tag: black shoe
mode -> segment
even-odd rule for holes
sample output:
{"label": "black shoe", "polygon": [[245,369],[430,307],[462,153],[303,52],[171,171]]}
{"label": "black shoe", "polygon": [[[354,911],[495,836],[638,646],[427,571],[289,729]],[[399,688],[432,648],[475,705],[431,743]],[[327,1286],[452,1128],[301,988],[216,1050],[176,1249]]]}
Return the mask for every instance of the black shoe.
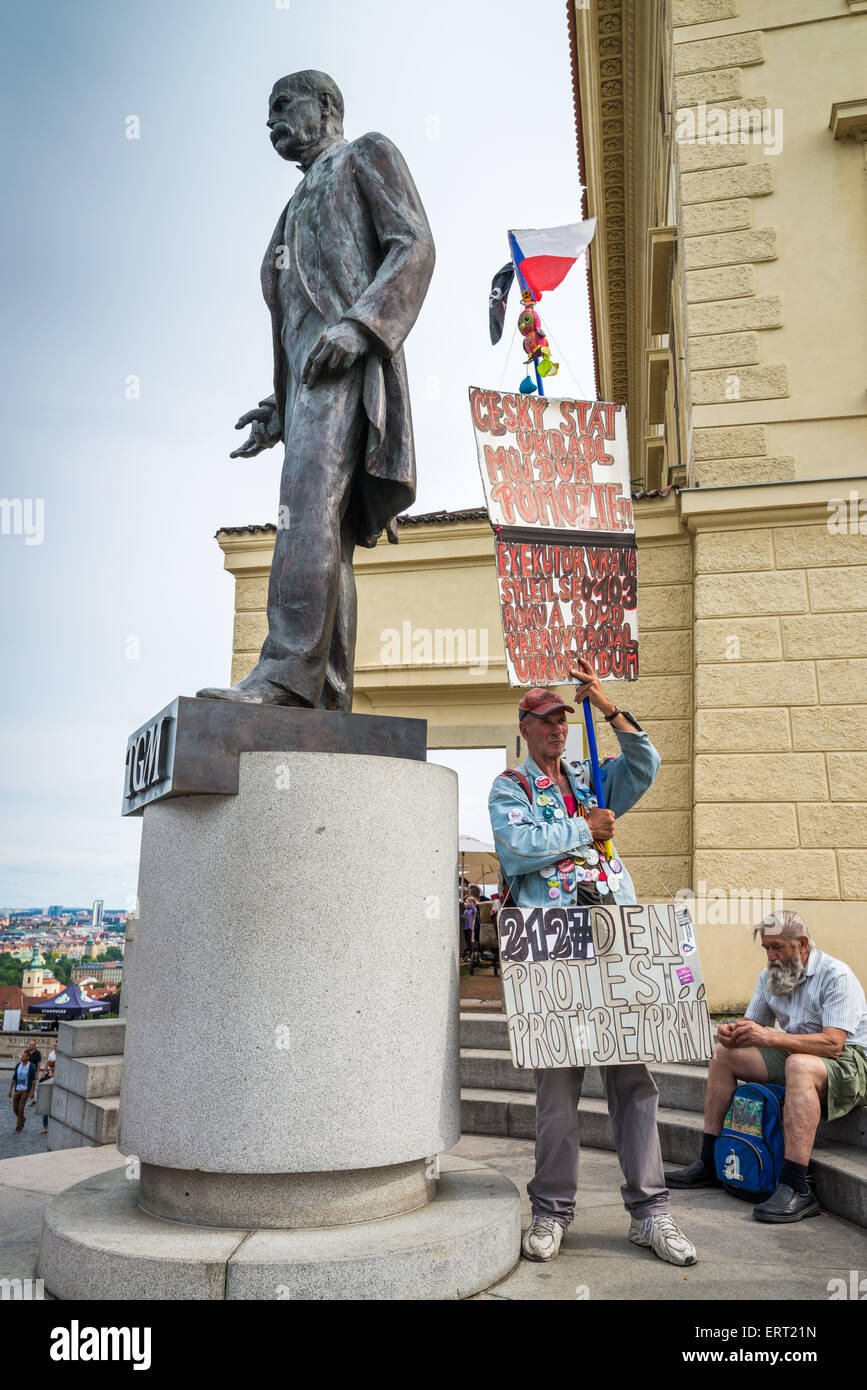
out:
{"label": "black shoe", "polygon": [[753,1208],[753,1217],[760,1221],[774,1223],[790,1223],[809,1217],[821,1215],[822,1210],[815,1196],[809,1191],[804,1194],[797,1193],[785,1183],[779,1183],[772,1196]]}
{"label": "black shoe", "polygon": [[722,1186],[714,1167],[703,1162],[701,1158],[697,1158],[687,1167],[678,1171],[664,1174],[665,1182],[669,1188],[693,1188]]}

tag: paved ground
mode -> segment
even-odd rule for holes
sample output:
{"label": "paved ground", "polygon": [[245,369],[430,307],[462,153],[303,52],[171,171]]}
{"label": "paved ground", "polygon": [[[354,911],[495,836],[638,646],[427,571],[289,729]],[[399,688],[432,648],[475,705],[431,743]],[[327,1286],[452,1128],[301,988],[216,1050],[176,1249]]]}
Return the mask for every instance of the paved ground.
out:
{"label": "paved ground", "polygon": [[47,1151],[47,1135],[40,1134],[40,1129],[44,1121],[44,1117],[36,1115],[35,1109],[28,1105],[24,1129],[19,1133],[15,1132],[15,1118],[12,1108],[12,1102],[7,1098],[8,1080],[5,1088],[0,1093],[0,1160],[32,1154],[40,1154]]}
{"label": "paved ground", "polygon": [[496,1004],[498,1010],[502,1009],[501,979],[489,969],[470,975],[468,966],[464,965],[461,969],[460,994],[462,1009],[480,1005]]}
{"label": "paved ground", "polygon": [[[48,1152],[32,1152],[0,1161],[0,1278],[35,1278],[42,1228],[42,1213],[55,1194],[88,1177],[124,1163],[125,1159],[114,1146]],[[14,1137],[19,1140],[24,1138],[25,1133]],[[45,1136],[40,1139],[44,1147]]]}
{"label": "paved ground", "polygon": [[[581,1183],[575,1220],[564,1239],[558,1259],[548,1265],[521,1260],[510,1276],[476,1298],[516,1300],[686,1300],[747,1301],[780,1299],[828,1301],[828,1281],[833,1278],[849,1279],[850,1270],[865,1270],[867,1240],[863,1229],[836,1217],[824,1215],[787,1226],[767,1226],[753,1220],[750,1206],[716,1189],[673,1195],[673,1217],[696,1246],[699,1261],[690,1268],[677,1268],[658,1259],[650,1250],[633,1246],[627,1238],[629,1222],[618,1191],[622,1178],[615,1154],[586,1149],[581,1154]],[[518,1186],[522,1196],[522,1225],[530,1221],[525,1187],[533,1171],[533,1141],[467,1135],[450,1152],[495,1167]]]}
{"label": "paved ground", "polygon": [[[508,1276],[476,1299],[530,1301],[667,1300],[760,1301],[769,1300],[828,1301],[828,1280],[841,1277],[848,1286],[851,1270],[863,1271],[867,1262],[867,1242],[863,1229],[828,1215],[783,1227],[764,1226],[752,1219],[750,1207],[718,1190],[676,1194],[674,1216],[698,1248],[699,1262],[686,1270],[672,1266],[627,1241],[628,1220],[619,1197],[620,1169],[614,1154],[584,1150],[576,1219],[565,1238],[558,1258],[551,1264],[535,1264],[522,1259]],[[0,1278],[35,1278],[43,1210],[57,1191],[126,1161],[114,1146],[11,1157],[0,1163]],[[533,1142],[466,1135],[450,1153],[496,1168],[520,1188],[524,1226],[530,1217],[525,1188],[533,1169]]]}

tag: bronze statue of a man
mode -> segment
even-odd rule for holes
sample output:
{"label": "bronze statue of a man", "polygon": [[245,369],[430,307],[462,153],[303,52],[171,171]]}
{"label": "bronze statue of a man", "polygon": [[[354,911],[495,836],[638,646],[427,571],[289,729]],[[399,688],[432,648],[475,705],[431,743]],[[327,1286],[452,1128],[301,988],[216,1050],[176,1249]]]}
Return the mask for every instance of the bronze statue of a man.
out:
{"label": "bronze statue of a man", "polygon": [[234,687],[200,689],[199,697],[349,710],[352,703],[357,601],[352,563],[355,545],[374,547],[383,530],[396,542],[395,517],[415,501],[415,462],[408,386],[402,345],[417,318],[432,275],[435,253],[428,221],[404,159],[392,143],[380,133],[369,133],[350,143],[343,138],[343,98],[334,81],[324,73],[304,70],[277,81],[271,94],[268,125],[273,146],[282,158],[298,162],[305,175],[278,221],[261,268],[262,290],[273,320],[274,394],[240,418],[236,428],[251,427],[249,436],[232,457],[249,458],[283,440],[285,444],[277,528],[267,604],[269,631],[255,669]]}

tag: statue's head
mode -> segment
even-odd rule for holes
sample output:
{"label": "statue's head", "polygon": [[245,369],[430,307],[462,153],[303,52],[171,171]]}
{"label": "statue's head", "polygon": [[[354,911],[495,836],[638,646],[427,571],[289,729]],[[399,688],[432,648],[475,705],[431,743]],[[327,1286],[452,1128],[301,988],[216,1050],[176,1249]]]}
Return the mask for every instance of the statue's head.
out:
{"label": "statue's head", "polygon": [[344,104],[342,94],[332,78],[320,71],[306,70],[283,77],[276,82],[270,95],[268,124],[274,149],[283,159],[304,163],[306,155],[318,148],[323,142],[343,134]]}

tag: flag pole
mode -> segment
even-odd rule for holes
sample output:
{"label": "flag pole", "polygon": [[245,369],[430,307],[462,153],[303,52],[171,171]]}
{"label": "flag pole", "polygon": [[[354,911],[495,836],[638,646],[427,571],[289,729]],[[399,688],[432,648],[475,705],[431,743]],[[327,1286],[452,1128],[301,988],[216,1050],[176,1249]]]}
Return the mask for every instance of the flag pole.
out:
{"label": "flag pole", "polygon": [[[514,267],[522,291],[532,294],[532,303],[536,302],[535,294],[528,285],[520,269],[517,245],[511,230],[508,235],[510,250]],[[534,359],[533,365],[537,384],[537,390],[539,395],[544,398],[545,394],[542,378],[538,370],[538,366]]]}

